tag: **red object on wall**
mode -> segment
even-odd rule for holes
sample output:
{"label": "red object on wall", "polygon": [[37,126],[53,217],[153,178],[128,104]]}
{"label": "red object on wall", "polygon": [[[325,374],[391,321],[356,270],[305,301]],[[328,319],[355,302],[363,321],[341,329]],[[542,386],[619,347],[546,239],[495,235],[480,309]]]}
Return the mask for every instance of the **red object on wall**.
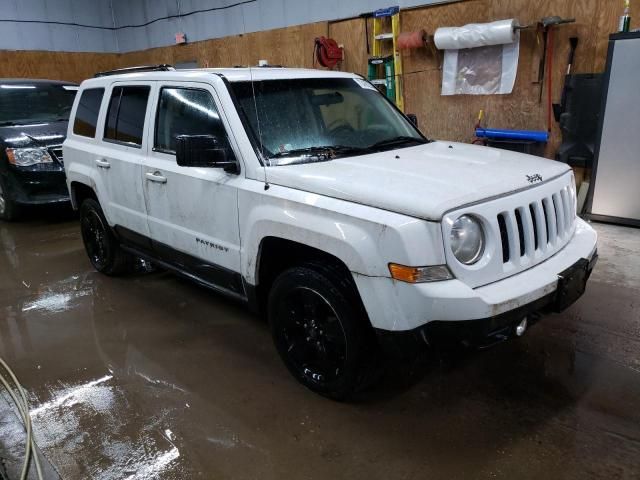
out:
{"label": "red object on wall", "polygon": [[427,43],[427,34],[425,30],[417,30],[419,31],[407,32],[402,32],[398,37],[398,41],[397,41],[399,49],[412,49],[425,47]]}
{"label": "red object on wall", "polygon": [[314,54],[314,65],[316,61],[321,65],[332,70],[343,58],[343,54],[342,50],[334,39],[328,38],[322,36],[315,39]]}

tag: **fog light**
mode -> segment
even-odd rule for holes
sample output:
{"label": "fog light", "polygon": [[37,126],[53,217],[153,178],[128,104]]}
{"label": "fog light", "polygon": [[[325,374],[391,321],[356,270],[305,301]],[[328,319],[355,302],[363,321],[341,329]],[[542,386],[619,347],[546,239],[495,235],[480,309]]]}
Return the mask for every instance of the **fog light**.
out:
{"label": "fog light", "polygon": [[526,332],[528,324],[527,318],[525,317],[518,325],[516,328],[516,334],[519,338],[520,337]]}

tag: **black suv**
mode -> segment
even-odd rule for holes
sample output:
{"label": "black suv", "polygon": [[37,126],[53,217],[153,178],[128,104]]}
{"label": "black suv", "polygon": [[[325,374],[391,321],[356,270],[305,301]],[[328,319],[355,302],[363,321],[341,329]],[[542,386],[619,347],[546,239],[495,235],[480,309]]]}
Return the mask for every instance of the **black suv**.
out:
{"label": "black suv", "polygon": [[14,79],[0,79],[0,219],[13,220],[17,217],[21,206],[69,202],[69,196],[65,181],[61,146],[66,136],[68,120],[78,86],[72,83],[48,80]]}

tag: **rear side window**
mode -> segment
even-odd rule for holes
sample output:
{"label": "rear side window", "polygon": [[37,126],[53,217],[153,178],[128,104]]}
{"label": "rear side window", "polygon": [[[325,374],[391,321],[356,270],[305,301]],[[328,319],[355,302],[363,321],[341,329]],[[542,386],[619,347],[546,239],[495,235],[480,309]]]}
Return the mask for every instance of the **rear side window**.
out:
{"label": "rear side window", "polygon": [[112,92],[107,115],[107,119],[105,127],[104,138],[110,140],[141,146],[148,98],[150,90],[150,86],[127,86],[123,87],[115,87]]}
{"label": "rear side window", "polygon": [[165,87],[161,89],[155,133],[155,149],[173,153],[176,149],[176,138],[180,135],[214,135],[226,140],[225,129],[211,94],[205,90],[186,88]]}
{"label": "rear side window", "polygon": [[82,92],[75,116],[73,130],[74,134],[92,138],[95,137],[98,116],[104,93],[104,88],[98,88],[96,89],[87,89]]}

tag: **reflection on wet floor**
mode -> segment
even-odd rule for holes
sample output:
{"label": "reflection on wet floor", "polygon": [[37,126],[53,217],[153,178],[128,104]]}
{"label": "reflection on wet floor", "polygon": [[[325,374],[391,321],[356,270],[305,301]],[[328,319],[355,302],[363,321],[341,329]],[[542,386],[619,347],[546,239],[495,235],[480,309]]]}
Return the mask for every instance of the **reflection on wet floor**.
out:
{"label": "reflection on wet floor", "polygon": [[77,478],[155,478],[169,469],[177,473],[175,462],[181,454],[170,438],[160,432],[162,417],[145,420],[145,428],[141,431],[128,433],[122,421],[130,408],[125,393],[115,384],[113,375],[106,375],[100,378],[75,386],[57,390],[51,389],[52,399],[41,404],[32,412],[39,441],[50,451],[61,453],[51,455],[50,459],[63,471],[62,463],[70,454],[82,458],[82,465],[71,465],[81,475]]}
{"label": "reflection on wet floor", "polygon": [[[640,246],[637,231],[597,225],[605,244],[586,297],[564,314],[547,317],[522,339],[482,353],[443,357],[433,362],[416,385],[405,387],[390,379],[352,404],[339,404],[315,396],[292,380],[275,353],[266,324],[241,306],[166,273],[137,274],[124,278],[108,278],[93,272],[85,256],[75,220],[51,222],[32,220],[18,224],[0,224],[0,356],[8,360],[29,392],[36,437],[41,449],[63,478],[217,478],[369,478],[640,478],[640,321],[639,297]],[[0,445],[6,431],[0,421]],[[619,249],[633,253],[620,258]]]}

